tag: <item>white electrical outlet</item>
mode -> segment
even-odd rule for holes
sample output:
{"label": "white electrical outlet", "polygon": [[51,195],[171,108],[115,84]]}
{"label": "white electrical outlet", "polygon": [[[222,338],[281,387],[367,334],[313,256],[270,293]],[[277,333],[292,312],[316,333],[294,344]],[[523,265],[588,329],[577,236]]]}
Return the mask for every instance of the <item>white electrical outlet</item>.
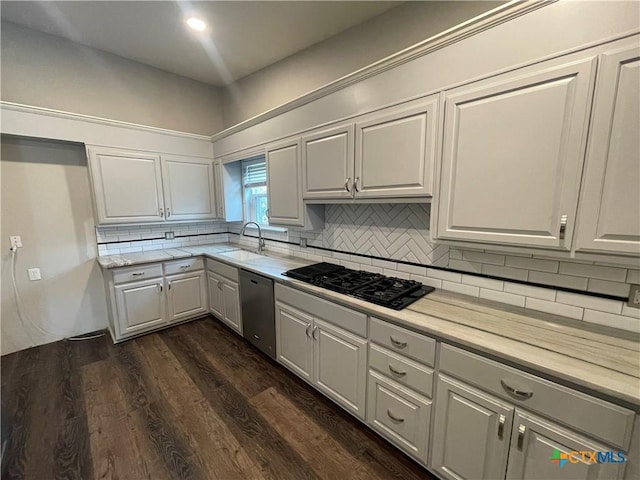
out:
{"label": "white electrical outlet", "polygon": [[636,308],[640,308],[640,285],[636,285],[632,284],[630,290],[630,292],[628,302],[628,306]]}
{"label": "white electrical outlet", "polygon": [[175,237],[175,235],[173,231],[168,231],[170,232],[165,232],[165,239],[174,239]]}
{"label": "white electrical outlet", "polygon": [[22,246],[21,236],[10,236],[10,246],[13,247],[21,248],[23,245]]}
{"label": "white electrical outlet", "polygon": [[34,281],[41,280],[41,272],[39,268],[29,268],[28,271],[29,281]]}

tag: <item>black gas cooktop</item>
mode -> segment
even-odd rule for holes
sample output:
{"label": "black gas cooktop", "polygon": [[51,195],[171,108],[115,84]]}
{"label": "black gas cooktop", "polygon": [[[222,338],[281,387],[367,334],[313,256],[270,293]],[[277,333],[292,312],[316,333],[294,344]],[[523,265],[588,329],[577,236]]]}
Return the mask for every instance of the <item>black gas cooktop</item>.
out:
{"label": "black gas cooktop", "polygon": [[373,303],[397,310],[404,308],[418,299],[434,290],[433,287],[425,286],[416,281],[384,276],[380,274],[349,269],[342,266],[324,262],[283,272],[286,276],[337,292],[350,295]]}

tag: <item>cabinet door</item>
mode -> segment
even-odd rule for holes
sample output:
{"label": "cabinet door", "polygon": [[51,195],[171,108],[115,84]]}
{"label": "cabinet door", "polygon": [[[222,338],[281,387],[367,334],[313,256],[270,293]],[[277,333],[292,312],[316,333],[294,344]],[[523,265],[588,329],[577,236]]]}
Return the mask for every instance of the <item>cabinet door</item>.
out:
{"label": "cabinet door", "polygon": [[166,277],[169,314],[169,322],[176,321],[196,316],[207,311],[205,276],[203,271]]}
{"label": "cabinet door", "polygon": [[240,304],[240,296],[238,284],[229,280],[224,279],[222,283],[222,295],[224,307],[224,312],[223,319],[228,325],[242,335],[242,326]]}
{"label": "cabinet door", "polygon": [[166,324],[164,282],[162,278],[157,279],[114,286],[116,300],[119,334],[123,336],[145,332]]}
{"label": "cabinet door", "polygon": [[568,63],[548,62],[446,92],[444,143],[437,212],[436,238],[553,248],[567,251],[571,247],[586,137],[588,114],[596,63],[595,57],[591,56]]}
{"label": "cabinet door", "polygon": [[269,224],[281,225],[304,226],[304,221],[301,186],[302,182],[300,151],[300,140],[295,140],[268,147],[266,154],[269,216]]}
{"label": "cabinet door", "polygon": [[213,219],[217,217],[215,183],[213,159],[186,158],[163,155],[162,160],[166,220],[186,220]]}
{"label": "cabinet door", "polygon": [[207,272],[209,296],[209,309],[217,318],[222,319],[224,318],[224,309],[222,279],[218,276],[210,272]]}
{"label": "cabinet door", "polygon": [[577,248],[587,250],[610,253],[640,254],[640,53],[640,47],[633,45],[603,54],[598,76],[589,147],[586,164],[578,227]]}
{"label": "cabinet door", "polygon": [[315,319],[315,326],[313,330],[313,336],[315,341],[314,352],[314,383],[318,389],[361,419],[365,419],[367,361],[366,348],[367,341],[321,320]]}
{"label": "cabinet door", "polygon": [[[582,452],[608,452],[611,448],[598,444],[586,438],[529,414],[516,412],[511,440],[507,478],[515,480],[536,480],[540,479],[551,480],[555,479],[562,480],[568,479],[579,480],[613,480],[622,478],[624,463],[597,463],[597,453],[595,458],[591,458],[587,453],[583,456]],[[615,451],[611,457],[614,461],[620,459]]]}
{"label": "cabinet door", "polygon": [[302,163],[303,185],[303,199],[350,198],[353,196],[354,148],[354,124],[347,124],[302,137]]}
{"label": "cabinet door", "polygon": [[419,101],[388,109],[363,117],[356,124],[355,171],[354,188],[356,197],[411,197],[432,195],[433,172],[437,141],[437,130],[438,96],[434,95]]}
{"label": "cabinet door", "polygon": [[164,207],[162,193],[162,181],[160,157],[156,155],[143,154],[106,148],[88,147],[89,163],[96,209],[98,224],[155,222],[164,220]]}
{"label": "cabinet door", "polygon": [[448,479],[500,479],[505,477],[510,436],[514,410],[512,406],[466,385],[440,375],[438,379],[435,407],[434,428],[432,443],[431,466],[441,476]]}
{"label": "cabinet door", "polygon": [[311,337],[311,330],[313,322],[312,317],[298,310],[278,302],[276,302],[276,313],[275,317],[276,327],[276,348],[278,361],[304,379],[310,382],[312,381],[313,367],[313,341]]}

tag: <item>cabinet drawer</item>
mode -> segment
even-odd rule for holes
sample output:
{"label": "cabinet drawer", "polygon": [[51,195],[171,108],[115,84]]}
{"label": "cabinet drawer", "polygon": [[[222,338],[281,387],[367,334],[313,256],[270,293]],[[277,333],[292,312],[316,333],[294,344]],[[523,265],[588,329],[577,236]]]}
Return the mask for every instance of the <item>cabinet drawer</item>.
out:
{"label": "cabinet drawer", "polygon": [[206,261],[206,268],[211,271],[220,275],[236,282],[239,282],[239,273],[237,268],[229,265],[225,263],[215,260],[207,258]]}
{"label": "cabinet drawer", "polygon": [[170,275],[174,274],[183,273],[204,269],[204,263],[202,257],[192,257],[170,262],[164,262],[164,269],[165,275]]}
{"label": "cabinet drawer", "polygon": [[[634,412],[613,404],[504,365],[458,348],[443,344],[440,353],[440,370],[518,405],[570,426],[593,437],[601,439],[612,445],[626,450],[629,445],[634,417]],[[514,393],[509,389],[516,389],[523,394]]]}
{"label": "cabinet drawer", "polygon": [[352,310],[333,303],[279,284],[275,284],[275,295],[277,300],[298,308],[307,313],[343,328],[362,337],[366,337],[366,314]]}
{"label": "cabinet drawer", "polygon": [[144,280],[157,277],[163,277],[162,264],[147,264],[145,265],[134,266],[116,269],[113,273],[113,278],[114,284],[118,284],[127,282]]}
{"label": "cabinet drawer", "polygon": [[370,426],[401,449],[421,462],[426,465],[428,436],[430,423],[431,402],[424,398],[383,377],[374,371],[369,371],[369,377],[367,421]]}
{"label": "cabinet drawer", "polygon": [[370,339],[378,344],[388,348],[392,351],[414,359],[433,367],[435,362],[435,355],[436,341],[433,339],[406,329],[372,317],[370,323]]}
{"label": "cabinet drawer", "polygon": [[433,385],[433,370],[423,366],[420,364],[396,354],[374,344],[370,344],[369,351],[369,366],[377,370],[386,376],[429,397],[432,397]]}

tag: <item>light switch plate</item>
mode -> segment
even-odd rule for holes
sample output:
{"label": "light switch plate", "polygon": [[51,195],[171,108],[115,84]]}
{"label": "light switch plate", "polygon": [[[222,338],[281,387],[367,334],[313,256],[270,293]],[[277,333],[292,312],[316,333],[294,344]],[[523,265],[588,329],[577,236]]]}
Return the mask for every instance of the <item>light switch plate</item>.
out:
{"label": "light switch plate", "polygon": [[640,285],[631,284],[630,292],[628,302],[628,306],[631,307],[636,308],[640,308]]}

